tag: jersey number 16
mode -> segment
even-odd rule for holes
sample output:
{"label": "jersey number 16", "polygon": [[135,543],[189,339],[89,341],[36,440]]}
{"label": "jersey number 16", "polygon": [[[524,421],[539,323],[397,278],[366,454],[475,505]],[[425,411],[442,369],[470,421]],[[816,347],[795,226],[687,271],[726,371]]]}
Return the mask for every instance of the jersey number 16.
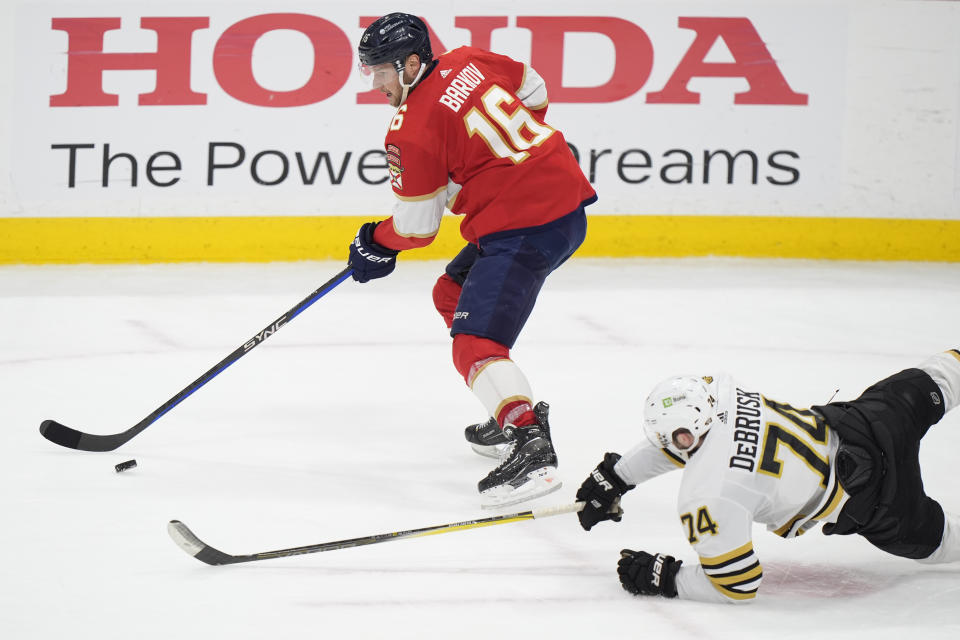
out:
{"label": "jersey number 16", "polygon": [[500,158],[508,158],[518,165],[530,155],[526,150],[540,145],[554,133],[554,129],[540,122],[520,103],[513,113],[507,113],[501,105],[512,105],[517,99],[499,85],[492,85],[481,98],[482,110],[478,107],[473,107],[463,118],[469,136],[479,135],[489,148],[492,154]]}

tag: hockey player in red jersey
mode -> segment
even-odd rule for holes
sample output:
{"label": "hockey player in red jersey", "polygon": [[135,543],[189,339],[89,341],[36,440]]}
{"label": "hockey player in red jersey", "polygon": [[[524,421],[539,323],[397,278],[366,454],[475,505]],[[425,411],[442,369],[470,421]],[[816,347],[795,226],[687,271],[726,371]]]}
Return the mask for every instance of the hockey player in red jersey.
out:
{"label": "hockey player in red jersey", "polygon": [[576,496],[586,503],[578,518],[586,531],[602,520],[621,521],[620,497],[637,485],[673,469],[684,468],[677,504],[683,534],[697,553],[699,562],[685,565],[672,556],[624,549],[617,567],[622,587],[634,594],[731,603],[748,602],[756,597],[764,573],[751,541],[754,521],[785,538],[794,538],[822,523],[825,535],[857,533],[887,553],[928,563],[960,562],[960,517],[948,513],[924,491],[918,457],[921,438],[950,410],[960,405],[960,349],[939,354],[872,385],[855,400],[799,410],[742,387],[726,375],[701,377],[685,376],[666,380],[649,394],[644,409],[644,426],[649,442],[636,446],[622,457],[610,452],[583,483]]}
{"label": "hockey player in red jersey", "polygon": [[433,288],[433,300],[452,335],[454,366],[488,412],[489,420],[467,428],[467,438],[478,452],[497,455],[501,464],[478,484],[483,506],[503,506],[540,496],[560,488],[556,454],[550,438],[547,403],[534,403],[530,384],[509,353],[528,317],[546,277],[571,256],[584,240],[586,229],[585,207],[597,199],[560,132],[546,123],[547,92],[541,77],[531,67],[501,55],[470,47],[457,48],[434,59],[426,25],[416,16],[397,12],[379,18],[365,30],[358,48],[362,72],[397,110],[388,127],[384,146],[395,203],[389,219],[362,224],[349,250],[354,279],[361,283],[392,273],[398,252],[425,246],[436,237],[445,208],[463,217],[460,228],[467,245],[447,266]]}

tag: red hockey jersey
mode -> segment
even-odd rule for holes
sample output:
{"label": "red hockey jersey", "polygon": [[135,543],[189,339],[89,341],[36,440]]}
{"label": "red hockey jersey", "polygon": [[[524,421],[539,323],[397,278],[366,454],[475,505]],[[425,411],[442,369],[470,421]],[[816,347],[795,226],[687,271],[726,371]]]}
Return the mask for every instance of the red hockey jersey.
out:
{"label": "red hockey jersey", "polygon": [[505,56],[470,47],[461,47],[440,56],[435,67],[412,91],[391,122],[385,142],[391,185],[398,200],[391,219],[377,227],[376,242],[397,250],[427,245],[438,231],[444,208],[464,216],[460,232],[466,240],[476,243],[478,238],[495,232],[544,224],[571,212],[595,195],[561,133],[544,122],[548,96],[542,79],[532,68]]}

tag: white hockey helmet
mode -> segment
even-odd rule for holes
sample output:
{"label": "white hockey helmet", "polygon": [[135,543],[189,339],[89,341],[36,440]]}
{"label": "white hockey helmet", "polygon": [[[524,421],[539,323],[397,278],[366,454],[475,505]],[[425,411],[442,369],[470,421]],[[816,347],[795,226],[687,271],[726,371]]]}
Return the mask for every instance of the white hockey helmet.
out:
{"label": "white hockey helmet", "polygon": [[678,376],[664,380],[653,389],[646,400],[644,408],[644,429],[648,438],[654,445],[666,450],[686,462],[689,458],[692,451],[696,450],[716,419],[716,400],[709,387],[713,379],[693,376]]}

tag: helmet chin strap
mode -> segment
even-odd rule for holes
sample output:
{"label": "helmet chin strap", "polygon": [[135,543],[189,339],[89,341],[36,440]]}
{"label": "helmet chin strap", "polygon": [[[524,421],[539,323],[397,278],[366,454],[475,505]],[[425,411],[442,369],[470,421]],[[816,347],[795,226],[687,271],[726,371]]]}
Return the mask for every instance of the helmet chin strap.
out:
{"label": "helmet chin strap", "polygon": [[399,78],[399,82],[402,88],[402,93],[399,107],[402,106],[407,98],[409,92],[418,82],[420,80],[426,69],[427,65],[421,62],[419,69],[416,76],[410,84],[404,84],[403,79],[404,74],[403,70],[398,71]]}

